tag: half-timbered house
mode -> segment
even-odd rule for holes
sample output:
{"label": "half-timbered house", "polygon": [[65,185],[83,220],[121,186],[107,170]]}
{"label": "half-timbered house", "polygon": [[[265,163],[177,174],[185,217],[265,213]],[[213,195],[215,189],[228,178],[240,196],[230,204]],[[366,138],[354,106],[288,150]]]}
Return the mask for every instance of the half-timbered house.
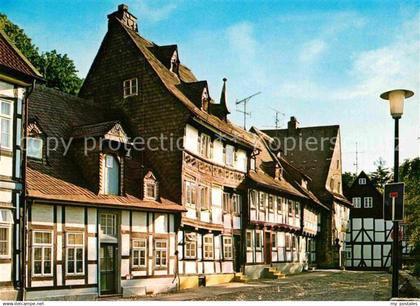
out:
{"label": "half-timbered house", "polygon": [[23,180],[22,172],[23,166],[22,133],[24,124],[25,108],[34,81],[42,79],[39,73],[13,44],[2,30],[0,30],[0,272],[0,300],[15,299],[22,284],[20,267],[22,259],[22,243],[20,239],[21,223],[21,203]]}
{"label": "half-timbered house", "polygon": [[[108,29],[80,92],[80,96],[92,99],[98,106],[120,114],[126,121],[135,136],[141,135],[147,140],[153,140],[141,154],[138,161],[147,160],[153,164],[156,175],[160,177],[160,193],[186,210],[182,215],[177,240],[178,271],[181,288],[198,286],[199,279],[208,284],[232,280],[235,271],[240,269],[241,211],[246,191],[241,189],[241,184],[244,180],[248,169],[248,159],[253,149],[251,135],[230,122],[227,117],[229,113],[226,98],[226,79],[224,79],[220,102],[216,103],[211,97],[207,82],[197,80],[191,71],[180,62],[181,57],[177,45],[160,46],[142,37],[136,19],[128,10],[127,5],[120,5],[116,11],[108,16]],[[152,148],[157,139],[162,141],[163,147]]]}
{"label": "half-timbered house", "polygon": [[308,182],[310,178],[292,166],[279,154],[274,154],[272,147],[274,140],[256,128],[250,130],[257,135],[259,150],[253,155],[247,181],[248,191],[248,204],[244,215],[246,263],[244,271],[246,275],[252,278],[281,276],[281,273],[291,273],[300,272],[310,266],[316,265],[316,241],[319,235],[320,226],[320,215],[322,210],[328,210],[308,188]]}
{"label": "half-timbered house", "polygon": [[177,247],[176,234],[183,207],[161,196],[161,178],[150,163],[145,162],[143,167],[139,166],[137,153],[132,150],[129,130],[125,128],[124,123],[109,117],[115,115],[105,113],[92,102],[43,87],[37,87],[34,91],[29,109],[28,142],[38,143],[27,155],[27,219],[26,226],[27,256],[25,298],[29,300],[38,299],[94,299],[102,295],[119,294],[127,296],[166,291],[175,288],[174,278],[177,262],[175,252]]}
{"label": "half-timbered house", "polygon": [[280,152],[292,165],[313,179],[307,183],[310,188],[321,202],[330,209],[327,211],[323,211],[321,215],[321,235],[322,237],[317,245],[318,251],[318,265],[321,267],[342,267],[343,263],[345,246],[345,237],[349,218],[349,214],[352,203],[347,200],[343,194],[342,187],[342,171],[341,148],[340,129],[338,125],[331,126],[299,127],[299,124],[295,117],[291,117],[287,129],[264,130],[262,131],[274,138],[277,143],[277,152]]}

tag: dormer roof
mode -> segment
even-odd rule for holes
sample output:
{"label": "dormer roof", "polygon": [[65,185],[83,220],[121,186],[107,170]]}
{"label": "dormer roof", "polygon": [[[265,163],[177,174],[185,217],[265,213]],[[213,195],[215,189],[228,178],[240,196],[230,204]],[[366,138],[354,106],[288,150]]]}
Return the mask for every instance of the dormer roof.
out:
{"label": "dormer roof", "polygon": [[126,133],[122,127],[119,121],[107,121],[93,124],[89,124],[75,127],[71,136],[74,138],[95,137],[102,137],[105,139],[117,141],[123,143],[128,143],[128,138]]}

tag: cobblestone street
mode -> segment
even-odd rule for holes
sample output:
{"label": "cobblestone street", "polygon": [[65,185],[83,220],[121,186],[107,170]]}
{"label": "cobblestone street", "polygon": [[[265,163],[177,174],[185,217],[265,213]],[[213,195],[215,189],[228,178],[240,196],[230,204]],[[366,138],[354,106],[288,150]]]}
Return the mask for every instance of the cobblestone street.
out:
{"label": "cobblestone street", "polygon": [[343,300],[347,301],[351,300],[368,301],[385,301],[390,299],[390,274],[383,272],[373,272],[325,270],[306,273],[290,276],[280,280],[262,280],[250,282],[246,284],[238,283],[233,283],[187,290],[178,293],[159,295],[154,297],[140,298],[147,300],[157,300],[176,301],[191,300],[222,301],[233,300],[237,301],[246,300],[309,300],[320,301],[325,300],[338,301]]}

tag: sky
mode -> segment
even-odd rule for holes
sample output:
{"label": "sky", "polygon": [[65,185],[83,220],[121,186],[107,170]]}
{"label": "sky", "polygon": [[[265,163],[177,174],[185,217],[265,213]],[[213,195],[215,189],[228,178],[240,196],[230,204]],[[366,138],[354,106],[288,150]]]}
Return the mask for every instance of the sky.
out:
{"label": "sky", "polygon": [[[382,92],[396,88],[406,88],[415,91],[415,96],[406,100],[404,114],[400,122],[400,159],[419,157],[420,151],[420,2],[387,0],[371,1],[259,0],[215,0],[211,1],[185,0],[125,0],[130,12],[137,16],[140,35],[160,45],[177,43],[181,62],[193,70],[198,79],[208,80],[210,96],[218,102],[223,77],[227,77],[230,119],[239,125],[243,124],[243,115],[236,111],[235,102],[257,92],[262,92],[249,101],[248,110],[251,114],[247,119],[247,128],[255,126],[261,129],[273,128],[275,124],[275,112],[279,111],[279,126],[286,127],[289,116],[296,116],[301,126],[330,125],[340,124],[341,130],[343,170],[355,172],[356,142],[358,149],[358,170],[372,171],[376,168],[374,162],[381,156],[390,168],[393,164],[393,121],[390,115],[388,102],[378,98]],[[122,1],[100,0],[0,0],[0,11],[25,30],[42,52],[54,49],[61,53],[67,53],[74,61],[81,77],[85,77],[107,29],[107,14],[112,13]]]}

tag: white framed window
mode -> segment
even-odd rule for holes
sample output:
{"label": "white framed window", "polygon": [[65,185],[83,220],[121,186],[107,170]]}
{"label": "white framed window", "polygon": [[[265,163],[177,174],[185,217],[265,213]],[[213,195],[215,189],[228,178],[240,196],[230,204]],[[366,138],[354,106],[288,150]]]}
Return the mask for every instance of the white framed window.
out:
{"label": "white framed window", "polygon": [[229,213],[231,208],[231,195],[229,193],[225,192],[223,194],[223,210],[225,213]]}
{"label": "white framed window", "polygon": [[147,245],[147,240],[145,239],[133,239],[132,244],[132,267],[135,268],[139,268],[146,267],[146,263]]}
{"label": "white framed window", "polygon": [[203,239],[204,239],[204,254],[203,258],[209,260],[213,259],[214,257],[214,252],[213,239],[213,235],[209,234],[207,235],[205,235]]}
{"label": "white framed window", "polygon": [[229,166],[233,166],[234,164],[234,160],[235,148],[231,145],[226,145],[225,148],[225,164]]}
{"label": "white framed window", "polygon": [[268,208],[269,212],[274,212],[274,197],[272,195],[268,195]]}
{"label": "white framed window", "polygon": [[372,208],[373,206],[373,198],[371,197],[365,197],[364,200],[364,208]]}
{"label": "white framed window", "polygon": [[295,202],[295,218],[299,218],[300,216],[300,204],[299,202]]}
{"label": "white framed window", "polygon": [[199,199],[200,209],[203,210],[209,210],[210,208],[210,198],[209,189],[207,186],[201,185],[199,187]]}
{"label": "white framed window", "polygon": [[186,196],[185,197],[186,206],[193,208],[195,208],[196,204],[196,185],[194,182],[190,181],[185,181]]}
{"label": "white framed window", "polygon": [[241,209],[241,205],[242,199],[240,194],[233,194],[232,199],[233,213],[237,215],[240,215]]}
{"label": "white framed window", "polygon": [[288,214],[291,218],[293,215],[293,211],[294,207],[293,202],[294,201],[290,200],[288,202]]}
{"label": "white framed window", "polygon": [[358,183],[359,181],[359,185],[365,185],[366,183],[366,178],[359,178]]}
{"label": "white framed window", "polygon": [[84,275],[84,258],[85,260],[84,251],[84,233],[80,232],[70,232],[66,234],[66,274],[71,275]]}
{"label": "white framed window", "polygon": [[137,78],[134,78],[126,80],[123,83],[123,92],[124,98],[126,98],[132,96],[138,95],[138,80]]}
{"label": "white framed window", "polygon": [[106,213],[102,213],[100,217],[100,225],[101,233],[108,236],[115,237],[117,236],[116,231],[116,215],[114,214]]}
{"label": "white framed window", "polygon": [[200,155],[206,158],[211,158],[211,140],[210,136],[205,134],[201,134],[200,136],[199,149]]}
{"label": "white framed window", "polygon": [[159,267],[162,268],[167,267],[167,241],[165,240],[156,240],[155,243],[155,265],[158,269]]}
{"label": "white framed window", "polygon": [[282,215],[282,208],[283,198],[279,197],[277,197],[277,213],[278,215]]}
{"label": "white framed window", "polygon": [[229,260],[233,258],[233,252],[232,241],[232,237],[223,236],[223,255],[224,259],[225,259]]}
{"label": "white framed window", "polygon": [[290,250],[291,248],[291,235],[287,233],[285,235],[285,248],[286,250]]}
{"label": "white framed window", "polygon": [[353,197],[352,200],[352,202],[355,208],[360,208],[361,206],[361,198],[359,197]]}
{"label": "white framed window", "polygon": [[185,255],[184,253],[185,258],[190,259],[195,259],[197,255],[197,237],[196,233],[185,233]]}
{"label": "white framed window", "polygon": [[27,148],[27,156],[31,158],[40,159],[42,159],[43,155],[43,140],[42,138],[38,138],[30,137],[29,139],[28,137]]}
{"label": "white framed window", "polygon": [[105,157],[104,181],[104,193],[110,195],[117,195],[119,194],[120,180],[120,166],[115,156],[107,154]]}
{"label": "white framed window", "polygon": [[272,232],[271,237],[271,242],[272,250],[276,250],[277,248],[277,237],[276,232]]}
{"label": "white framed window", "polygon": [[253,246],[252,233],[251,231],[246,231],[246,246],[248,250],[251,250]]}
{"label": "white framed window", "polygon": [[255,172],[256,168],[256,159],[255,157],[251,157],[250,160],[250,170],[254,170]]}
{"label": "white framed window", "polygon": [[11,149],[12,147],[12,125],[13,113],[12,102],[4,100],[0,100],[0,147],[6,149]]}
{"label": "white framed window", "polygon": [[259,211],[265,211],[265,207],[266,203],[267,194],[266,194],[263,192],[259,192]]}
{"label": "white framed window", "polygon": [[258,194],[256,190],[251,190],[249,193],[250,208],[252,209],[256,209],[257,205],[258,198]]}
{"label": "white framed window", "polygon": [[52,231],[34,231],[33,234],[32,259],[32,267],[33,265],[32,274],[35,276],[50,276],[53,274],[52,267],[52,256],[53,252]]}
{"label": "white framed window", "polygon": [[8,225],[1,225],[0,223],[0,258],[10,258],[11,254],[10,245],[11,240],[10,237],[11,233],[10,226]]}
{"label": "white framed window", "polygon": [[263,236],[261,231],[255,231],[255,245],[256,249],[261,249],[263,244]]}

